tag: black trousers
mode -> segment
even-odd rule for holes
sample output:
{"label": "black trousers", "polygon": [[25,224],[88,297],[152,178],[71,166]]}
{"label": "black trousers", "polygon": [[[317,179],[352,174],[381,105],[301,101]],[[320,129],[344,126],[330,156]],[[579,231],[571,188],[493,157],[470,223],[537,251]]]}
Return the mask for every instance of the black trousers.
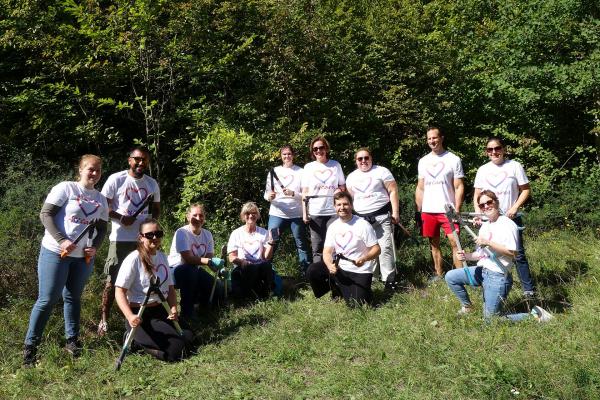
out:
{"label": "black trousers", "polygon": [[[171,362],[178,361],[182,359],[187,345],[192,341],[193,335],[191,331],[183,329],[184,335],[180,336],[174,326],[172,321],[167,319],[168,314],[162,305],[151,307],[147,307],[144,311],[141,324],[135,332],[134,342],[155,357],[161,360]],[[132,329],[126,319],[125,324],[127,332]],[[132,311],[137,314],[140,308],[132,308]]]}
{"label": "black trousers", "polygon": [[232,291],[234,296],[243,298],[256,297],[263,299],[267,298],[274,286],[274,272],[270,261],[265,261],[255,264],[250,264],[244,267],[238,266],[231,271]]}
{"label": "black trousers", "polygon": [[313,256],[313,261],[318,262],[322,261],[322,255],[326,233],[327,229],[329,225],[335,218],[335,216],[311,216],[310,219],[309,225],[311,244],[311,248]]}
{"label": "black trousers", "polygon": [[373,294],[371,287],[373,273],[357,273],[345,271],[338,268],[335,275],[330,274],[325,263],[321,261],[312,264],[308,267],[307,276],[315,297],[320,298],[331,290],[333,298],[341,294],[349,306],[352,306],[371,303]]}

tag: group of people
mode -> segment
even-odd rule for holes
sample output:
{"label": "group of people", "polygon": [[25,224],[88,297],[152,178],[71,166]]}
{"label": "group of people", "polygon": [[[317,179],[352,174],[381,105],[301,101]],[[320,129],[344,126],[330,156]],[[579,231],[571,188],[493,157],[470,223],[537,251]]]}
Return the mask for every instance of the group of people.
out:
{"label": "group of people", "polygon": [[[158,183],[146,173],[151,158],[146,148],[136,147],[128,155],[128,169],[110,175],[100,192],[95,187],[102,173],[102,159],[92,154],[80,158],[77,181],[62,182],[52,188],[43,205],[40,216],[45,229],[38,261],[39,295],[31,313],[24,349],[24,364],[33,365],[36,361],[37,348],[52,309],[63,294],[66,350],[75,357],[82,353],[79,339],[81,294],[93,267],[96,252],[105,236],[108,222],[112,224],[109,250],[104,269],[106,275],[98,334],[106,335],[111,307],[115,299],[125,319],[126,332],[136,327],[134,342],[148,353],[165,361],[179,361],[190,343],[191,332],[178,330],[173,322],[180,318],[176,290],[179,289],[181,318],[188,320],[195,318],[195,305],[207,303],[225,292],[215,279],[227,260],[234,266],[229,274],[233,295],[266,299],[276,287],[277,276],[271,262],[280,234],[289,227],[296,243],[300,273],[309,283],[317,298],[331,291],[332,297],[341,297],[350,305],[369,303],[372,298],[371,284],[377,269],[387,289],[392,289],[397,279],[396,252],[393,243],[393,225],[400,222],[397,184],[389,169],[374,164],[370,149],[362,148],[355,153],[356,170],[345,177],[339,162],[330,159],[330,144],[321,135],[311,141],[309,149],[312,160],[302,168],[294,164],[295,150],[288,144],[280,149],[282,165],[272,168],[267,177],[264,197],[270,204],[267,230],[259,226],[260,212],[254,201],[244,204],[239,215],[244,224],[232,232],[226,247],[216,255],[212,234],[204,228],[206,213],[203,204],[190,204],[186,214],[187,224],[175,232],[168,257],[159,249],[164,233],[158,221],[160,213],[160,191]],[[422,235],[429,238],[437,280],[443,276],[439,231],[442,227],[450,240],[455,267],[460,267],[465,259],[477,261],[478,267],[468,267],[474,279],[467,281],[459,268],[446,273],[447,284],[460,300],[462,314],[471,311],[471,303],[465,288],[467,284],[484,286],[484,316],[498,315],[511,287],[510,268],[515,258],[525,295],[533,296],[534,289],[523,247],[519,209],[529,196],[530,188],[524,170],[518,162],[505,158],[504,143],[498,138],[490,138],[485,149],[491,161],[479,169],[475,182],[474,204],[478,222],[483,222],[476,245],[492,250],[498,257],[488,257],[489,252],[459,252],[443,208],[449,202],[460,212],[464,194],[463,171],[460,158],[444,149],[442,129],[432,127],[427,130],[427,142],[432,151],[420,160],[415,198]],[[545,310],[534,306],[534,313],[541,319],[551,318]],[[146,301],[146,294],[158,282],[162,296],[153,293]],[[310,233],[310,252],[308,246],[307,227]],[[143,305],[144,314],[141,319],[138,312]],[[207,266],[214,275],[199,266]]]}

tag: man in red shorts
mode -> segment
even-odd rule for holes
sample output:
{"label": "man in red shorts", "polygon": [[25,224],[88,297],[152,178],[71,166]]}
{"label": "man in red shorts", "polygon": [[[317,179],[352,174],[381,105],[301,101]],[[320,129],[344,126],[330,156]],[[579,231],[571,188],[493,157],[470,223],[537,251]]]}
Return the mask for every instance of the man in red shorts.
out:
{"label": "man in red shorts", "polygon": [[457,250],[455,241],[451,233],[451,228],[445,216],[445,203],[452,203],[459,212],[463,199],[464,193],[463,170],[460,158],[445,149],[443,145],[444,136],[440,128],[435,126],[430,126],[427,131],[427,143],[432,151],[418,161],[418,182],[415,193],[415,200],[422,223],[422,236],[429,238],[435,271],[434,281],[441,279],[443,275],[442,258],[440,246],[440,227],[442,227],[451,244],[453,253],[453,262],[455,267],[462,267],[461,261],[455,255]]}

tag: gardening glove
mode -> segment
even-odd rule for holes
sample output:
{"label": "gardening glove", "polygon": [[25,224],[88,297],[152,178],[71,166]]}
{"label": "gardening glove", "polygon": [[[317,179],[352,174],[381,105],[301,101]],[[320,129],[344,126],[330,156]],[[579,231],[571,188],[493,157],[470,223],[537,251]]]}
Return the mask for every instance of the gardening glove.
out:
{"label": "gardening glove", "polygon": [[214,257],[209,260],[208,265],[210,268],[216,271],[218,268],[223,266],[224,262],[224,260],[220,258],[216,257]]}

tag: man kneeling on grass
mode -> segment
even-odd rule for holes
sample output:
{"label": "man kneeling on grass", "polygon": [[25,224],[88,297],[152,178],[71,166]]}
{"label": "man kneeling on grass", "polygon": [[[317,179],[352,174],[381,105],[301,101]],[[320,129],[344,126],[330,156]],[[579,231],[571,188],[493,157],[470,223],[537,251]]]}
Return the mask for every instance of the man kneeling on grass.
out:
{"label": "man kneeling on grass", "polygon": [[315,296],[319,298],[331,290],[333,297],[343,296],[349,306],[359,304],[370,303],[372,296],[371,284],[376,260],[380,253],[380,249],[375,232],[371,225],[363,219],[352,214],[353,209],[351,195],[346,192],[339,192],[334,195],[334,207],[338,218],[328,227],[325,240],[322,261],[311,264],[307,271],[307,276]]}
{"label": "man kneeling on grass", "polygon": [[[487,321],[494,316],[500,316],[503,305],[509,294],[513,281],[510,271],[513,265],[518,246],[518,226],[509,218],[500,214],[498,198],[494,192],[487,190],[483,190],[477,199],[478,206],[488,218],[482,225],[475,243],[479,246],[476,252],[470,253],[458,250],[457,255],[460,260],[477,261],[477,266],[450,270],[445,277],[448,286],[454,293],[459,300],[462,306],[458,314],[466,314],[472,311],[472,304],[464,285],[483,286],[484,317]],[[546,322],[553,318],[551,314],[539,306],[534,306],[531,313],[539,322]],[[502,316],[512,321],[519,321],[529,317],[528,313],[517,313],[515,314],[505,314]]]}

